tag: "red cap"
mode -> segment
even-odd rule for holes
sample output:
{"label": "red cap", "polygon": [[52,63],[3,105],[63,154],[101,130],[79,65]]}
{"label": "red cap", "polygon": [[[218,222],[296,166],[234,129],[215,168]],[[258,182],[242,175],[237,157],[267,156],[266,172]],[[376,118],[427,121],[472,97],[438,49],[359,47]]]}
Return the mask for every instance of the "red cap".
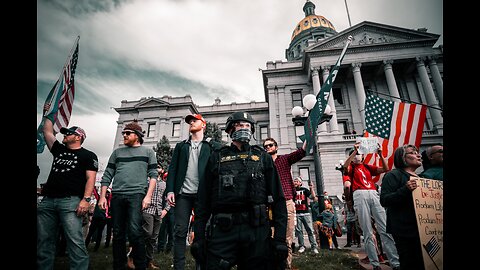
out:
{"label": "red cap", "polygon": [[203,118],[201,114],[193,114],[191,115],[187,115],[185,118],[185,122],[188,123],[193,119],[201,120],[205,125],[206,123],[206,122],[204,118]]}

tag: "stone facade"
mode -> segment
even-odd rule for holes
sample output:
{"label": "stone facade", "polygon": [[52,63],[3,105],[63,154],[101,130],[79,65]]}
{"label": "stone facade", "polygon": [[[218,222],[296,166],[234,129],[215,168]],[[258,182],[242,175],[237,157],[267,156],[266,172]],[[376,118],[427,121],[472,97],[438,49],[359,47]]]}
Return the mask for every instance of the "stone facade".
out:
{"label": "stone facade", "polygon": [[[303,133],[303,128],[295,127],[291,110],[296,105],[302,105],[302,98],[308,94],[317,94],[339,56],[349,35],[354,37],[341,64],[328,101],[333,116],[329,122],[319,125],[317,131],[317,139],[319,176],[323,182],[324,190],[328,191],[330,196],[341,198],[343,191],[340,172],[334,169],[340,160],[345,160],[356,139],[364,129],[364,105],[366,92],[396,101],[400,99],[429,105],[422,141],[421,151],[431,144],[443,142],[443,117],[439,108],[443,108],[443,47],[433,47],[440,35],[428,33],[424,29],[414,30],[365,21],[330,37],[312,42],[303,50],[301,59],[289,61],[268,61],[262,73],[264,84],[265,102],[236,103],[222,104],[218,98],[211,106],[197,106],[189,95],[182,97],[167,96],[142,98],[135,101],[122,101],[121,106],[115,109],[119,114],[117,130],[114,147],[122,145],[121,129],[129,122],[136,118],[148,134],[143,145],[154,146],[164,134],[169,140],[172,147],[178,142],[189,137],[188,126],[184,121],[185,116],[192,113],[201,113],[208,122],[217,123],[223,131],[227,117],[235,111],[248,111],[256,121],[254,144],[262,145],[262,140],[267,136],[275,138],[279,145],[279,154],[289,153],[301,145],[297,137]],[[315,168],[313,155],[309,155],[292,167],[293,178],[303,173],[302,178],[308,178],[315,183]],[[358,134],[352,135],[353,129]]]}

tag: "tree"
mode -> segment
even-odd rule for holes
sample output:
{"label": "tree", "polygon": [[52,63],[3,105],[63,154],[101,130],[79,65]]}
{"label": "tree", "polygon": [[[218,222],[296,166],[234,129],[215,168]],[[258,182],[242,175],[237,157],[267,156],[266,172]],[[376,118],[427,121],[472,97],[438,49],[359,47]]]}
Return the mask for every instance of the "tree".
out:
{"label": "tree", "polygon": [[168,139],[164,134],[161,139],[156,145],[157,146],[153,146],[153,149],[156,153],[157,162],[164,170],[168,170],[168,167],[171,162],[173,151],[173,150],[170,146],[170,144]]}
{"label": "tree", "polygon": [[223,145],[224,145],[228,142],[223,141],[221,132],[222,132],[217,123],[206,122],[205,136],[208,137],[212,138],[212,140],[222,144]]}

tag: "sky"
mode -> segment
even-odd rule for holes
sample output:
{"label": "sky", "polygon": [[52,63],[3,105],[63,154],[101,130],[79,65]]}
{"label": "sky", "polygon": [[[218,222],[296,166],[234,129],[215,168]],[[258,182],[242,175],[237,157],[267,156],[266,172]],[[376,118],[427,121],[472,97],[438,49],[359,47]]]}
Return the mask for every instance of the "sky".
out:
{"label": "sky", "polygon": [[[183,96],[189,94],[197,105],[211,105],[218,96],[223,104],[265,101],[261,69],[265,69],[267,61],[285,60],[285,51],[289,46],[291,35],[297,23],[305,17],[303,10],[304,0],[92,0],[37,0],[37,127],[41,121],[42,108],[48,93],[58,78],[76,38],[80,36],[78,62],[75,75],[75,98],[69,126],[75,125],[83,128],[88,136],[82,146],[96,153],[99,159],[100,168],[104,169],[113,148],[118,116],[114,108],[120,107],[122,100],[138,100],[142,97]],[[368,21],[410,29],[427,28],[427,32],[441,35],[435,46],[443,44],[443,0],[346,0],[352,26]],[[350,27],[344,0],[311,0],[316,6],[315,13],[329,19],[339,33]],[[52,156],[46,147],[42,154],[37,154],[37,163],[41,170],[36,184],[46,182],[51,166]],[[57,133],[57,140],[62,141],[62,135]]]}

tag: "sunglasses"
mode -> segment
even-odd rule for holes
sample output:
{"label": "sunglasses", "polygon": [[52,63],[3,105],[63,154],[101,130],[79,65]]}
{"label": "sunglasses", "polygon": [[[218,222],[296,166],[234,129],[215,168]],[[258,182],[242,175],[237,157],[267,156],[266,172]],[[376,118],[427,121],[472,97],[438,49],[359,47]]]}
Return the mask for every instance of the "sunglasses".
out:
{"label": "sunglasses", "polygon": [[129,136],[135,132],[129,131],[124,131],[123,130],[122,135],[126,135]]}
{"label": "sunglasses", "polygon": [[265,144],[264,147],[266,149],[270,147],[272,147],[276,145],[272,143],[269,144]]}
{"label": "sunglasses", "polygon": [[65,134],[64,135],[64,136],[77,135],[76,133],[67,133]]}

